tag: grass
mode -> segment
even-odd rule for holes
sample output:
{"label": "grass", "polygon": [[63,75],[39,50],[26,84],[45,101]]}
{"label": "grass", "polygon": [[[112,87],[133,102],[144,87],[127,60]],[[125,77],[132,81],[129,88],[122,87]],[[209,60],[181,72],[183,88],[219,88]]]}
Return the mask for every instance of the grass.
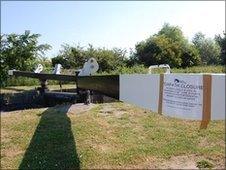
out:
{"label": "grass", "polygon": [[[171,68],[171,73],[225,73],[226,69],[225,71],[225,66],[218,65],[216,66],[212,65],[214,66],[196,66],[184,68]],[[164,73],[165,70],[161,68],[162,69],[157,68],[155,69],[153,69],[152,73],[158,73],[156,74],[163,73]]]}
{"label": "grass", "polygon": [[193,66],[195,67],[190,67],[183,69],[172,69],[172,73],[225,73],[226,69],[225,71],[225,66]]}
{"label": "grass", "polygon": [[[194,160],[194,164],[198,165],[201,167],[208,165],[206,163],[211,162],[211,167],[218,168],[224,168],[225,156],[225,128],[224,121],[212,121],[206,130],[199,130],[200,121],[189,121],[176,119],[167,117],[123,103],[116,102],[114,103],[96,104],[91,110],[80,113],[77,112],[76,108],[68,111],[70,105],[61,105],[45,109],[33,109],[21,111],[16,111],[6,114],[1,114],[1,163],[2,169],[32,169],[36,168],[43,169],[63,168],[67,169],[74,168],[106,168],[110,169],[115,168],[170,168],[171,165],[163,163],[174,158],[180,159],[180,156],[187,156],[187,161]],[[180,162],[183,168],[185,161]]]}
{"label": "grass", "polygon": [[[24,91],[33,90],[41,86],[39,85],[35,85],[37,86],[12,86],[6,87],[1,89],[1,93],[15,93]],[[62,87],[62,89],[71,89],[76,88],[76,85],[74,84],[63,84]],[[60,90],[60,86],[58,85],[48,85],[48,88],[51,90]]]}
{"label": "grass", "polygon": [[[171,68],[171,73],[225,73],[225,66],[219,65],[212,65],[208,66],[196,66],[184,68]],[[109,75],[110,74],[148,74],[149,70],[148,71],[148,67],[144,67],[143,65],[137,65],[139,66],[127,67],[129,68],[125,67],[119,68],[108,73],[104,72],[100,73],[97,74]],[[163,73],[167,70],[164,68],[156,68],[152,70],[152,74],[158,74]]]}
{"label": "grass", "polygon": [[212,169],[213,167],[213,165],[209,162],[205,160],[202,160],[197,162],[197,167],[199,167],[200,169],[203,168],[201,169],[206,168]]}

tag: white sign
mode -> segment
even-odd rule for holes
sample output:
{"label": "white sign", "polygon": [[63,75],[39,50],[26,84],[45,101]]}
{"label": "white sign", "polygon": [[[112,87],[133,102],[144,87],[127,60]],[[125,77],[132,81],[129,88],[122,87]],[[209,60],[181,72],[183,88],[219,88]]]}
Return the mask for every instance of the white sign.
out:
{"label": "white sign", "polygon": [[202,118],[202,113],[203,93],[203,80],[202,75],[198,76],[189,75],[183,76],[185,75],[166,75],[165,73],[164,77],[163,90],[163,106],[163,114],[174,117],[201,120]]}

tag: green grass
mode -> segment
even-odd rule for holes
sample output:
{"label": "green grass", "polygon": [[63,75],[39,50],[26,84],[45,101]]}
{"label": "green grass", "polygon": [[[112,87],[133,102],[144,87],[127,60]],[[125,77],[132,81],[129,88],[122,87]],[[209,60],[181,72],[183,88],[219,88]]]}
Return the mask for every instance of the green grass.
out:
{"label": "green grass", "polygon": [[195,67],[190,67],[183,69],[172,69],[172,73],[225,73],[226,69],[225,71],[225,66],[193,66]]}
{"label": "green grass", "polygon": [[[225,66],[218,65],[216,66],[212,65],[214,66],[196,66],[184,68],[171,68],[171,73],[225,73]],[[113,74],[148,74],[148,68],[143,66],[144,65],[140,65],[132,67],[129,68],[125,67],[119,68],[115,70],[111,71],[108,73],[105,72],[101,73],[97,73],[100,74],[106,75]],[[165,72],[165,68],[156,68],[152,70],[152,74],[158,74],[163,73]]]}
{"label": "green grass", "polygon": [[30,169],[35,168],[44,169],[63,168],[67,169],[74,168],[147,168],[163,168],[164,162],[168,161],[175,157],[185,156],[194,159],[196,165],[205,166],[202,160],[213,163],[210,165],[217,168],[224,168],[225,154],[225,128],[224,121],[212,121],[206,130],[199,130],[200,121],[189,121],[176,119],[167,117],[123,103],[117,102],[94,105],[91,110],[81,113],[77,113],[76,109],[67,113],[68,109],[70,105],[62,105],[46,109],[33,109],[21,111],[17,111],[7,114],[1,115],[1,165],[3,169]]}
{"label": "green grass", "polygon": [[212,169],[213,167],[212,163],[209,163],[211,162],[204,160],[199,161],[197,163],[197,167],[199,167],[200,169],[203,168],[201,169],[206,168]]}
{"label": "green grass", "polygon": [[[1,93],[15,93],[24,91],[33,90],[41,86],[39,85],[34,85],[32,86],[12,86],[6,87],[1,89]],[[76,88],[76,85],[74,84],[63,84],[62,87],[62,89],[71,89]],[[48,85],[48,88],[51,90],[60,90],[60,85]]]}
{"label": "green grass", "polygon": [[[226,69],[225,71],[225,66],[217,65],[219,66],[196,66],[184,68],[171,68],[171,73],[225,73]],[[163,69],[155,68],[157,69],[153,69],[152,73],[156,74],[163,73],[164,73],[164,69]]]}

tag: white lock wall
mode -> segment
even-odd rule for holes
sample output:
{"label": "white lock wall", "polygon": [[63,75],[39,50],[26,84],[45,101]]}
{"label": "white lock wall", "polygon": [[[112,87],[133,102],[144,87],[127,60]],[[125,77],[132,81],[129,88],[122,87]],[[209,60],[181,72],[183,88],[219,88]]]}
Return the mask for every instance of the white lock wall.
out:
{"label": "white lock wall", "polygon": [[120,100],[126,102],[139,106],[143,108],[151,110],[155,112],[159,111],[158,110],[159,90],[159,77],[161,77],[157,74],[150,75],[146,74],[126,74],[124,75],[120,75]]}

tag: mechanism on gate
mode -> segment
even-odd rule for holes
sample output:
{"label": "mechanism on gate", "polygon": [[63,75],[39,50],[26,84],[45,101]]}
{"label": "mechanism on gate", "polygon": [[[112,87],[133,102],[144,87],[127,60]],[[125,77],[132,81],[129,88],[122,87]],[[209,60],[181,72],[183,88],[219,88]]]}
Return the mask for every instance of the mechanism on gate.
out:
{"label": "mechanism on gate", "polygon": [[[76,71],[78,74],[78,76],[89,76],[94,74],[98,71],[99,67],[99,66],[95,58],[91,58],[85,62],[82,69],[76,70]],[[52,72],[52,74],[61,74],[62,65],[60,64],[56,64]],[[39,63],[34,71],[34,73],[41,73],[43,70],[43,66],[40,64]],[[9,70],[9,75],[12,75],[11,71],[13,70]]]}
{"label": "mechanism on gate", "polygon": [[149,74],[152,74],[152,70],[158,68],[163,68],[164,69],[165,67],[165,70],[166,68],[165,73],[168,74],[172,71],[170,71],[170,66],[167,64],[163,64],[159,65],[151,65],[149,68]]}
{"label": "mechanism on gate", "polygon": [[[76,81],[76,91],[79,98],[83,98],[84,103],[89,104],[91,101],[90,95],[92,94],[92,91],[88,90],[79,89],[78,86],[77,76],[89,76],[93,75],[98,71],[99,67],[99,66],[95,58],[90,58],[84,63],[83,68],[75,71]],[[41,77],[39,78],[41,87],[38,88],[38,89],[42,95],[43,94],[51,98],[58,97],[66,98],[71,95],[64,93],[62,93],[62,86],[61,81],[59,82],[61,91],[61,93],[57,92],[50,92],[47,87],[47,79],[45,78],[41,78]],[[62,65],[57,63],[52,71],[52,74],[59,75],[61,74],[62,70]],[[40,64],[38,64],[34,71],[34,73],[38,73],[36,74],[42,73],[43,69],[43,66]],[[8,74],[11,75],[13,75],[13,71],[16,71],[14,70],[9,70]]]}

